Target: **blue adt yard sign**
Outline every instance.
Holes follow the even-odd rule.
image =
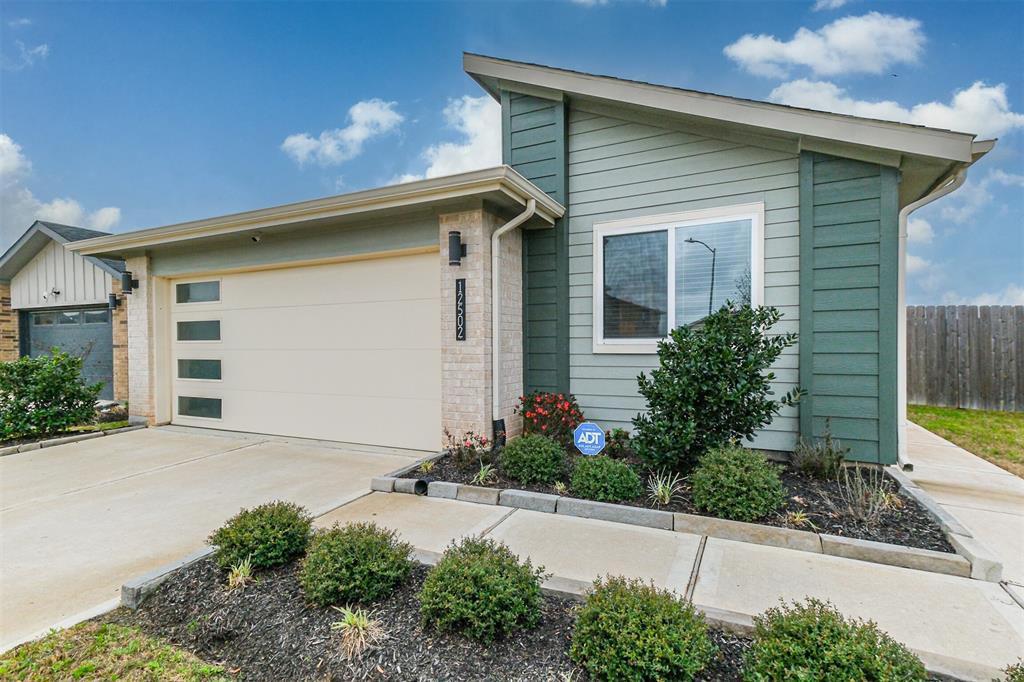
[[[574,431],[574,442],[576,447],[583,455],[592,456],[597,455],[602,451],[605,446],[605,435],[602,429],[595,424],[589,422],[585,422],[578,425]]]

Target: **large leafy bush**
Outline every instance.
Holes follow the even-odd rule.
[[[398,541],[395,531],[381,528],[372,523],[351,523],[315,533],[312,538],[300,572],[300,582],[308,597],[315,603],[325,606],[375,601],[389,594],[409,575],[412,565],[411,559],[412,545]]]
[[[636,452],[653,466],[689,471],[707,450],[741,438],[752,439],[755,430],[769,423],[782,406],[794,403],[800,393],[792,391],[778,400],[773,399],[770,385],[775,376],[768,369],[784,350],[796,341],[796,333],[770,335],[769,331],[782,315],[776,308],[741,306],[728,303],[697,326],[680,327],[672,331],[669,339],[658,343],[659,367],[638,377],[639,391],[647,401],[648,411],[635,417],[633,445]]]
[[[562,445],[550,438],[536,434],[526,434],[509,442],[502,451],[500,458],[500,464],[505,473],[521,483],[528,485],[534,483],[552,483],[564,473],[566,461],[566,453]]]
[[[309,539],[312,518],[304,508],[293,503],[281,501],[275,501],[249,509],[243,509],[210,536],[209,543],[215,547],[215,558],[221,569],[229,569],[242,561],[249,560],[253,568],[264,568],[283,564],[299,556],[305,551]]]
[[[597,583],[579,611],[570,649],[570,657],[588,672],[593,680],[640,682],[667,680],[692,680],[710,661],[715,652],[703,616],[689,603],[668,592],[642,582],[621,577],[611,577]]]
[[[534,627],[540,619],[542,569],[533,567],[529,560],[520,562],[507,546],[489,539],[468,537],[449,547],[425,580],[419,596],[421,605],[420,610],[423,622],[440,630],[459,630],[477,640],[489,642],[516,629]]]
[[[877,628],[876,623],[845,619],[832,604],[814,599],[770,609],[755,618],[754,643],[748,652],[744,675],[747,682],[762,682],[810,680],[825,682],[846,682],[850,680],[869,680],[875,682],[909,682],[927,679],[926,672],[920,660],[904,646]]]
[[[574,494],[586,499],[605,502],[620,502],[634,499],[642,493],[642,482],[636,471],[624,461],[616,460],[604,455],[590,457],[582,457],[578,459],[571,477],[571,488]]]
[[[544,435],[557,441],[567,448],[573,445],[573,431],[583,420],[583,414],[574,396],[570,394],[537,392],[520,397],[520,402],[515,411],[522,415],[524,432]]]
[[[10,362],[0,363],[0,440],[57,433],[92,420],[95,413],[95,404],[103,383],[87,385],[81,378],[82,359],[62,352],[55,347],[48,356],[26,357]]]
[[[743,521],[752,521],[762,518],[780,507],[784,501],[785,491],[775,467],[761,453],[733,444],[709,451],[701,460],[691,477],[693,502],[698,508],[721,518]]]

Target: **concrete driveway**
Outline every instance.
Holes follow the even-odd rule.
[[[135,431],[0,458],[0,652],[57,624],[99,611],[115,604],[122,582],[201,548],[210,532],[241,508],[280,498],[296,502],[318,515],[367,493],[370,479],[412,462],[417,453],[376,451],[326,444],[240,435],[213,434],[170,427]]]

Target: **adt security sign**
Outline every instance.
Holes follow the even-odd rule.
[[[576,447],[583,455],[592,456],[597,455],[602,451],[605,446],[605,435],[602,429],[595,424],[589,422],[585,422],[578,425],[574,431],[574,442]]]

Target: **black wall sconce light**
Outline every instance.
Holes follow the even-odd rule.
[[[129,270],[121,274],[121,289],[124,294],[131,294],[133,289],[137,289],[139,286],[139,280],[132,278],[132,274]]]
[[[110,310],[114,310],[120,305],[120,300],[115,293],[110,293],[108,297],[108,306]]]
[[[461,233],[458,231],[449,231],[448,236],[449,265],[454,266],[460,266],[462,258],[466,256],[467,252],[467,246],[461,242]]]

